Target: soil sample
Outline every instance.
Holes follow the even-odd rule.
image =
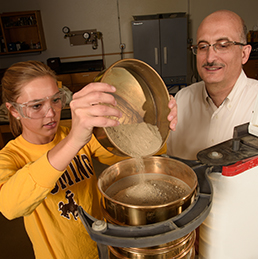
[[[141,123],[129,124],[122,124],[116,127],[112,127],[106,128],[109,136],[117,147],[124,153],[132,157],[143,157],[154,154],[156,152],[161,148],[162,142],[162,138],[157,126],[148,123],[142,122]]]

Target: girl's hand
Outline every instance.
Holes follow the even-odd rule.
[[[73,138],[74,144],[84,146],[91,138],[92,132],[94,127],[110,127],[119,125],[118,119],[122,116],[122,112],[115,108],[117,103],[114,97],[111,93],[114,93],[116,90],[114,86],[111,86],[105,83],[91,83],[73,95],[73,99],[70,103],[71,112],[72,116],[72,126],[71,131],[69,135],[71,134]]]

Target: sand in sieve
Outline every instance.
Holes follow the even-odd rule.
[[[136,171],[138,174],[137,181],[133,183],[131,187],[122,190],[120,194],[112,198],[119,200],[122,196],[124,198],[123,202],[131,200],[135,200],[132,203],[137,204],[136,200],[139,199],[139,202],[142,202],[142,197],[140,193],[148,199],[150,197],[150,203],[157,204],[152,197],[167,197],[168,193],[168,188],[164,188],[160,181],[154,180],[150,182],[149,178],[151,174],[145,174],[145,167],[143,157],[150,155],[156,152],[161,148],[162,142],[162,138],[157,126],[143,122],[136,124],[123,124],[116,127],[110,128],[107,129],[108,134],[116,145],[118,147],[125,153],[132,157],[136,159]],[[169,192],[169,196],[171,196],[171,192]],[[148,176],[148,180],[146,177]]]
[[[144,163],[142,157],[147,156],[156,152],[161,148],[162,142],[162,138],[157,126],[144,122],[139,123],[129,124],[122,124],[116,127],[106,128],[109,135],[118,148],[130,156],[136,158],[137,171],[144,174],[145,168]],[[141,178],[144,178],[143,174]]]
[[[156,126],[142,122],[137,124],[127,124],[107,129],[109,135],[117,146],[125,153],[135,158],[136,162],[135,170],[138,173],[121,179],[110,186],[106,192],[107,195],[120,202],[133,205],[150,206],[164,204],[172,202],[186,196],[190,191],[190,187],[182,181],[170,175],[160,174],[149,172],[145,172],[145,167],[143,157],[150,155],[156,152],[161,148],[162,142],[162,138],[158,129]]]
[[[106,194],[110,197],[118,201],[126,204],[144,206],[150,206],[167,204],[176,201],[185,197],[191,192],[191,188],[187,184],[181,180],[175,177],[169,175],[153,173],[145,173],[145,180],[142,184],[140,181],[140,174],[125,177],[114,183],[106,190]]]
[[[131,124],[122,124],[116,127],[111,127],[106,129],[110,137],[117,147],[125,153],[132,157],[143,157],[147,156],[156,152],[160,149],[162,142],[162,138],[159,131],[157,126],[144,122],[139,123]]]

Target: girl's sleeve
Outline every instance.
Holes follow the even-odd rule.
[[[46,197],[54,187],[56,182],[63,172],[57,170],[52,167],[48,161],[47,157],[47,153],[34,162],[26,164],[26,165],[19,169],[15,161],[16,160],[9,155],[1,153],[0,156],[0,211],[6,218],[10,219],[31,214],[35,209]]]

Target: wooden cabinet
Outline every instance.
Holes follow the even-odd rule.
[[[258,59],[249,59],[247,63],[245,64],[244,64],[243,68],[247,76],[247,77],[251,78],[258,79]]]
[[[40,11],[38,10],[36,11],[17,12],[7,13],[2,13],[0,16],[0,55],[14,54],[30,52],[38,52],[46,50],[46,45],[42,23]]]
[[[61,75],[57,75],[57,80],[62,82],[62,85],[67,86],[65,87],[71,88],[72,86],[72,82],[71,75],[69,74],[59,74]]]
[[[62,81],[62,85],[63,85],[69,88],[73,93],[78,91],[84,87],[86,85],[94,81],[95,77],[101,72],[99,71],[96,71],[92,72],[83,72],[79,73],[63,74],[59,74],[57,75],[57,79],[60,81]]]

